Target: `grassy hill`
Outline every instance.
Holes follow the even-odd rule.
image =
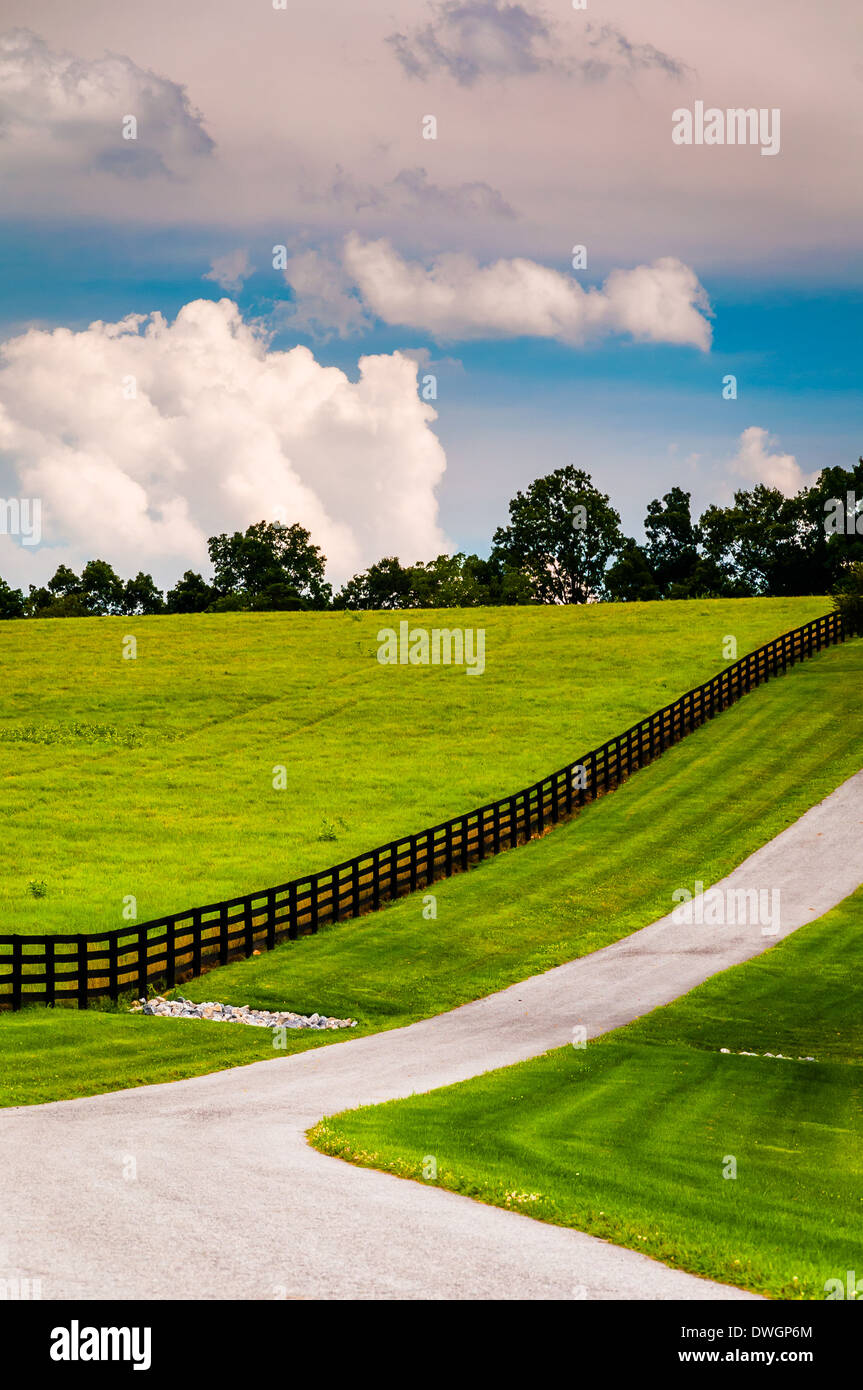
[[[437,919],[424,919],[421,895],[399,899],[381,912],[278,947],[275,951],[213,971],[181,987],[192,998],[357,1018],[356,1035],[401,1026],[474,999],[616,940],[669,911],[671,890],[699,879],[713,883],[834,788],[863,764],[863,718],[859,698],[863,673],[863,640],[828,650],[781,679],[770,681],[637,774],[615,794],[588,807],[578,819],[461,876],[436,884]],[[190,1076],[268,1057],[283,1057],[263,1030],[200,1022],[193,1025],[109,1011],[35,1008],[0,1015],[0,1105],[33,1103]],[[289,1051],[342,1042],[342,1034],[290,1036]]]
[[[486,673],[468,678],[463,667],[383,667],[376,659],[376,633],[405,614],[265,614],[8,622],[0,624],[0,767],[4,806],[4,851],[0,880],[0,932],[88,932],[119,926],[126,896],[137,899],[138,920],[250,891],[346,857],[520,787],[589,749],[724,666],[723,639],[735,636],[740,654],[825,611],[824,598],[432,612],[409,615],[415,625],[485,627]],[[137,639],[137,659],[122,659],[126,636]],[[286,768],[286,789],[273,789],[273,769]]]

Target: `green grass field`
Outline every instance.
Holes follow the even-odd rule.
[[[752,961],[715,977],[680,1000],[578,1050],[571,1046],[444,1090],[339,1115],[315,1127],[311,1141],[324,1152],[422,1181],[426,1156],[436,1157],[438,1185],[625,1245],[686,1270],[778,1298],[825,1298],[825,1282],[861,1270],[860,1235],[863,1218],[863,894],[862,890],[824,917]]]
[[[859,700],[863,671],[863,641],[855,641],[825,652],[757,690],[636,775],[620,790],[587,808],[578,819],[461,876],[435,885],[437,919],[422,917],[422,894],[400,900],[380,912],[280,947],[270,954],[215,970],[182,987],[188,997],[354,1017],[360,1022],[353,1035],[394,1027],[441,1012],[596,949],[668,912],[674,887],[714,882],[859,768],[863,759],[863,720]],[[57,1099],[197,1074],[275,1054],[269,1034],[217,1024],[172,1022],[104,1012],[32,1009],[0,1016],[0,1103],[9,1105]],[[342,1041],[339,1033],[292,1038],[291,1049]]]
[[[124,900],[135,897],[138,921],[252,891],[340,860],[517,789],[581,754],[727,665],[722,640],[733,634],[741,654],[826,610],[827,600],[808,598],[432,612],[410,615],[425,627],[463,625],[486,628],[486,671],[470,678],[461,667],[384,667],[376,661],[376,631],[403,616],[371,613],[226,615],[7,622],[0,624],[0,766],[4,804],[4,852],[0,883],[0,932],[94,932],[124,925]],[[137,640],[136,660],[122,659],[127,634]],[[287,787],[273,789],[273,768],[286,767]]]

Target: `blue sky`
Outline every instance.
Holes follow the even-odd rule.
[[[274,331],[273,346],[310,345],[320,363],[337,366],[355,380],[359,354],[427,348],[438,384],[436,433],[446,448],[448,467],[438,491],[443,529],[458,547],[486,551],[494,526],[505,522],[508,499],[538,474],[570,462],[584,468],[608,489],[628,531],[639,535],[647,501],[676,483],[692,491],[696,508],[725,498],[744,480],[729,478],[726,467],[743,429],[758,424],[794,453],[806,473],[828,465],[850,466],[862,451],[859,332],[863,290],[837,287],[713,276],[706,282],[714,314],[714,344],[708,356],[693,348],[614,341],[586,349],[531,338],[437,343],[426,335],[384,325],[344,338],[321,339],[283,325]],[[219,246],[207,228],[156,231],[88,224],[65,226],[31,224],[0,227],[0,250],[7,277],[0,334],[12,336],[30,324],[81,329],[95,319],[115,321],[130,313],[161,312],[170,319],[192,298],[220,299],[227,292],[202,277]],[[290,290],[268,268],[253,275],[234,297],[246,318],[272,324],[274,303],[290,303]],[[723,400],[721,382],[728,372],[738,377],[738,399]],[[264,263],[269,250],[264,236],[249,241],[252,258]]]
[[[11,0],[10,29],[0,34],[0,161],[14,190],[1,220],[0,494],[45,495],[46,543],[27,554],[14,536],[0,536],[0,574],[22,581],[95,554],[152,569],[164,582],[186,565],[205,565],[205,535],[273,514],[303,521],[326,548],[336,579],[387,552],[426,559],[444,546],[485,551],[513,493],[550,469],[575,462],[612,496],[628,532],[638,535],[647,502],[676,483],[691,491],[696,511],[762,479],[796,487],[828,463],[850,466],[860,453],[860,188],[848,176],[863,70],[853,59],[854,4],[837,4],[830,27],[770,0],[759,11],[730,0],[721,35],[704,33],[709,2],[605,5],[601,23],[551,15],[539,5],[467,0],[460,6],[413,1],[293,11],[289,31],[264,10],[252,18],[231,0],[190,7],[186,32],[164,0],[156,0],[150,28],[131,7],[84,3],[76,15]],[[674,149],[669,134],[671,109],[710,95],[782,110],[782,152],[770,159],[754,149]],[[408,349],[438,381],[434,419],[393,355]],[[138,325],[139,343],[103,325],[159,313],[167,322]],[[183,307],[228,297],[239,310],[200,316]],[[141,141],[121,144],[119,118],[137,111]],[[569,251],[580,240],[589,245],[589,269],[573,272]],[[424,142],[419,121],[437,110],[441,139]],[[231,281],[218,258],[247,257],[250,268]],[[120,404],[118,381],[136,376],[135,405]],[[287,246],[288,270],[271,268],[273,245]],[[722,400],[725,375],[737,376],[738,399]],[[363,379],[361,357],[382,363]]]

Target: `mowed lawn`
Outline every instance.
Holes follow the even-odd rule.
[[[741,654],[826,610],[828,600],[811,598],[381,614],[240,614],[4,622],[0,626],[0,776],[2,780],[4,853],[0,878],[0,933],[94,932],[124,925],[134,897],[139,921],[257,890],[343,859],[513,791],[573,759],[727,665],[722,643],[732,635]],[[477,677],[458,667],[383,666],[377,662],[377,631],[406,617],[412,625],[486,628],[486,670]],[[135,660],[122,659],[130,635],[138,643]],[[276,790],[273,771],[282,766],[286,785]]]
[[[372,1108],[343,1113],[316,1126],[311,1141],[325,1152],[422,1181],[429,1155],[437,1159],[437,1185],[544,1220],[577,1228],[701,1275],[778,1298],[824,1299],[828,1281],[863,1278],[863,891],[753,961],[714,978],[673,1004],[578,1050],[571,1046],[453,1087]]]
[[[668,912],[674,888],[717,880],[863,765],[863,717],[858,696],[863,682],[863,641],[833,648],[759,689],[637,774],[618,791],[587,808],[576,820],[447,882],[436,883],[437,917],[423,917],[423,894],[401,899],[377,914],[340,924],[247,961],[215,969],[181,988],[190,997],[355,1017],[359,1026],[350,1036],[400,1026],[441,1012],[601,947]],[[0,1015],[0,1104],[35,1103],[197,1074],[265,1057],[280,1057],[267,1033],[239,1027],[37,1007]],[[344,1041],[343,1033],[289,1036],[290,1050]]]

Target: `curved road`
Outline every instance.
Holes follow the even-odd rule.
[[[190,1080],[0,1113],[0,1277],[41,1278],[43,1298],[328,1298],[739,1299],[748,1295],[674,1270],[641,1255],[585,1235],[323,1156],[308,1147],[303,1132],[325,1114],[435,1088],[566,1045],[576,1024],[595,1037],[680,996],[710,976],[752,957],[842,900],[863,882],[863,771],[743,863],[717,887],[781,889],[782,921],[776,936],[764,937],[759,926],[684,927],[666,917],[607,948],[441,1016],[405,1028]],[[129,1156],[137,1164],[134,1181],[122,1176]]]

